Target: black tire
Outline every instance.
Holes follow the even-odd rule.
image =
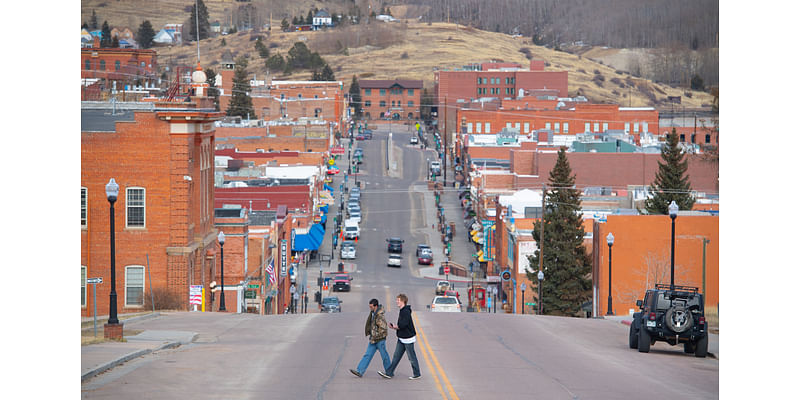
[[[638,347],[638,333],[634,327],[635,323],[636,322],[632,322],[630,326],[629,335],[629,348],[634,349]]]
[[[704,358],[707,356],[708,344],[708,335],[706,334],[705,336],[697,341],[695,347],[695,356],[699,358]]]
[[[684,352],[688,354],[690,354],[695,353],[696,349],[696,342],[685,342],[684,345]]]
[[[676,333],[681,333],[686,331],[692,327],[693,323],[693,317],[690,311],[681,305],[674,305],[666,311],[664,319],[667,328]]]
[[[648,353],[650,349],[651,339],[649,334],[645,328],[640,328],[638,334],[638,351],[644,353]]]

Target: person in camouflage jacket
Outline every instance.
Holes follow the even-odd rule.
[[[369,336],[369,342],[365,353],[358,365],[356,369],[350,369],[351,373],[358,377],[362,377],[377,350],[380,353],[385,370],[391,365],[391,360],[386,349],[385,342],[388,334],[387,323],[385,317],[385,310],[380,305],[377,299],[371,299],[369,303],[370,312],[367,318],[365,328],[365,336]]]

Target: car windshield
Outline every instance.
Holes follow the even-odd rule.
[[[442,297],[435,299],[434,303],[437,304],[457,304],[457,302],[456,298],[452,297]]]
[[[401,239],[397,238],[390,238],[389,241],[392,244],[399,244],[403,241]]]
[[[328,297],[329,298],[324,298],[322,303],[325,305],[337,305],[338,303],[338,298],[334,298]]]
[[[349,277],[346,275],[338,275],[333,279],[338,280],[349,280]]]
[[[352,227],[353,226],[349,227],[346,227],[346,231],[357,231],[357,227]]]
[[[402,256],[395,254],[391,254],[389,257],[389,258],[400,259],[402,258]]]

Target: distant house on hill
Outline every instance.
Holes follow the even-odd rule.
[[[167,24],[154,36],[153,41],[155,45],[177,45],[182,44],[182,34],[183,24]]]
[[[93,37],[89,31],[85,29],[81,29],[81,47],[84,48],[88,48],[92,47],[94,41]]]
[[[331,14],[324,10],[319,10],[313,18],[313,25],[312,23],[313,30],[318,30],[324,27],[333,27],[332,19]]]
[[[216,33],[220,33],[221,31],[221,25],[219,21],[215,21],[209,24],[212,32]]]

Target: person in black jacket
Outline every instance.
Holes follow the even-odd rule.
[[[395,370],[399,363],[404,353],[408,352],[408,358],[411,364],[413,375],[408,379],[415,380],[421,378],[419,366],[414,347],[416,340],[416,333],[411,313],[411,307],[407,305],[408,299],[406,295],[401,293],[397,297],[397,305],[400,309],[397,325],[390,323],[389,327],[395,330],[398,338],[391,364],[385,372],[378,371],[379,375],[387,379],[392,378]]]

